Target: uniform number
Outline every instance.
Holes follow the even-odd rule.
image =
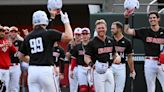
[[[29,40],[30,44],[31,52],[33,54],[39,52],[43,52],[44,48],[43,50],[43,45],[42,38],[41,37],[37,37],[39,38],[31,39]]]

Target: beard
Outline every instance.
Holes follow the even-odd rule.
[[[98,36],[102,37],[106,35],[107,34],[103,31],[99,31],[101,32],[98,32]]]
[[[4,39],[5,35],[6,34],[0,34],[0,39]]]

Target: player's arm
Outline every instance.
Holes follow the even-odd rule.
[[[124,15],[125,20],[124,27],[124,31],[126,34],[134,36],[135,34],[135,30],[131,28],[130,28],[128,20],[130,15],[127,10],[125,10]]]
[[[114,60],[113,61],[114,64],[120,64],[121,62],[121,57],[116,51],[113,56]]]
[[[130,54],[128,54],[127,58],[128,56],[128,63],[130,70],[130,77],[134,79],[135,79],[136,73],[134,67],[133,57],[132,53]]]
[[[18,52],[18,57],[20,60],[28,63],[30,59],[31,58],[27,55],[22,54],[24,53]]]
[[[132,53],[131,53],[127,55],[127,61],[130,69],[130,73],[134,72],[135,71],[134,68],[133,55]]]
[[[60,14],[61,15],[61,19],[64,25],[65,29],[65,31],[62,35],[62,39],[60,40],[68,42],[72,40],[73,38],[72,28],[71,27],[67,13],[63,14],[62,10]]]
[[[95,54],[93,50],[93,44],[94,43],[90,42],[86,45],[85,49],[84,60],[85,63],[91,67],[93,67],[94,63],[92,60],[92,58],[94,55]]]

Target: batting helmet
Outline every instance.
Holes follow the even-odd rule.
[[[49,11],[53,9],[61,9],[62,7],[62,0],[48,0],[47,7]]]
[[[44,11],[39,10],[35,12],[34,11],[32,21],[33,25],[42,25],[40,24],[48,25],[49,21],[47,15]]]
[[[139,9],[139,1],[137,0],[125,0],[124,4],[124,8],[130,10],[128,9],[133,9],[136,8],[134,9]]]

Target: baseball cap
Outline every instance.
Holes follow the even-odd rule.
[[[74,35],[79,34],[81,34],[81,30],[83,30],[79,27],[78,27],[74,29]]]
[[[86,27],[85,27],[81,29],[81,33],[90,33],[90,29]]]
[[[47,15],[44,11],[39,10],[35,12],[34,11],[32,21],[33,25],[42,25],[40,24],[48,25],[49,21]]]
[[[18,28],[15,26],[11,26],[13,27],[10,27],[9,31],[12,32],[12,31],[17,32],[18,32]]]
[[[48,0],[47,5],[47,7],[49,11],[53,9],[61,9],[62,7],[62,0]]]
[[[4,26],[3,29],[9,31],[11,29],[7,26]]]

